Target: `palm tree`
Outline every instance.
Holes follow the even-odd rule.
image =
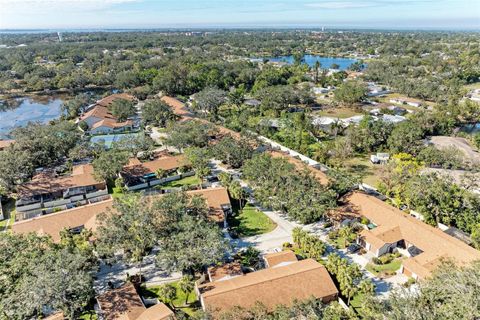
[[[320,61],[316,61],[315,64],[315,83],[318,83],[319,70],[321,66],[321,65]]]
[[[364,279],[366,280],[362,280],[358,285],[358,290],[362,293],[366,295],[373,295],[375,291],[375,286],[371,280],[369,279]]]
[[[246,197],[246,195],[245,191],[241,185],[239,181],[234,181],[230,184],[229,188],[230,186],[229,192],[231,196],[239,201],[239,205],[241,210],[243,209],[243,201]]]
[[[210,174],[211,170],[208,166],[203,166],[195,168],[195,173],[198,179],[200,180],[199,185],[200,189],[202,189],[203,179]]]
[[[155,172],[155,177],[156,175],[157,179],[163,179],[165,177],[166,173],[166,171],[160,168],[158,168]]]
[[[344,247],[348,246],[347,245],[347,241],[349,237],[352,233],[352,228],[349,226],[345,226],[347,227],[340,228],[338,232],[339,236],[343,238],[344,240]]]
[[[163,302],[169,304],[172,309],[176,309],[173,303],[173,301],[176,297],[176,289],[173,285],[169,284],[165,284],[160,287],[158,291],[158,295]]]
[[[189,275],[186,275],[182,277],[179,282],[179,287],[181,291],[185,293],[186,297],[185,298],[185,306],[188,302],[189,295],[194,288],[195,286],[193,279],[193,277]]]
[[[230,185],[232,182],[232,177],[229,173],[225,172],[222,172],[218,174],[218,178],[221,183],[225,188],[230,189]]]

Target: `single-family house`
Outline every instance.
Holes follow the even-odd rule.
[[[217,280],[197,284],[196,288],[203,309],[211,313],[214,319],[219,319],[222,313],[238,306],[249,309],[257,302],[262,302],[270,311],[280,304],[290,306],[296,300],[303,300],[314,297],[326,303],[336,300],[338,295],[338,290],[324,266],[312,259],[308,259],[300,261],[291,261],[291,254],[287,254],[286,264],[281,262],[265,269],[245,274],[235,274],[231,276],[223,277]]]
[[[419,100],[408,98],[392,98],[388,101],[391,103],[408,105],[413,107],[417,107],[417,108],[422,106],[422,102]]]
[[[367,218],[371,222],[359,235],[357,242],[376,257],[398,250],[403,255],[408,257],[402,261],[401,273],[419,280],[430,276],[443,259],[450,259],[462,266],[480,258],[480,252],[448,234],[417,219],[373,196],[360,192],[353,192],[346,198],[348,205],[353,212]]]
[[[376,155],[372,155],[371,154],[370,159],[373,164],[386,164],[390,158],[390,157],[389,153],[378,153]]]
[[[147,188],[171,181],[178,180],[184,177],[195,175],[194,173],[183,155],[174,156],[166,154],[159,154],[154,160],[142,162],[136,158],[131,159],[128,165],[124,166],[120,174],[124,181],[126,188],[130,191],[143,189]],[[160,171],[163,176],[157,176]]]
[[[98,315],[100,320],[174,320],[175,318],[173,311],[169,309],[166,305],[160,302],[150,307],[146,307],[142,298],[138,293],[136,287],[131,283],[126,283],[122,287],[110,290],[96,297],[98,305]]]
[[[368,91],[367,96],[370,97],[377,97],[385,95],[391,93],[391,91],[387,89],[388,88],[376,84],[372,82],[368,82],[370,83],[367,83],[367,89]]]
[[[69,230],[74,233],[79,233],[84,229],[90,230],[95,232],[97,228],[97,216],[101,213],[107,212],[113,208],[113,201],[110,197],[110,199],[54,213],[40,216],[16,222],[12,225],[11,232],[22,234],[27,234],[33,232],[42,235],[49,235],[54,242],[58,243],[61,239],[60,233],[64,230]]]
[[[387,109],[395,115],[403,116],[404,115],[408,112],[407,111],[405,108],[397,106],[391,105],[393,106],[388,106]]]
[[[105,181],[100,181],[95,178],[93,166],[89,164],[73,166],[71,174],[63,175],[59,175],[51,170],[44,171],[34,176],[31,181],[25,183],[19,186],[17,192],[18,196],[16,202],[17,220],[21,220],[44,214],[48,214],[56,211],[68,209],[78,206],[103,200],[109,198],[108,192]]]
[[[394,124],[399,123],[405,121],[406,121],[406,117],[398,115],[394,115],[384,114],[379,118],[386,122]]]

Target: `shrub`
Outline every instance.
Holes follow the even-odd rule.
[[[364,225],[368,225],[370,222],[368,218],[364,217],[362,217],[360,223]]]
[[[379,262],[378,264],[384,265],[389,263],[393,261],[395,257],[395,256],[391,254],[387,254],[382,256],[379,259],[380,264]]]
[[[338,232],[339,231],[335,230],[328,233],[328,238],[331,240],[333,240],[337,238],[338,236]]]
[[[283,243],[282,246],[283,250],[287,250],[292,248],[293,246],[291,243],[287,242]]]
[[[80,121],[78,125],[81,130],[85,132],[86,131],[87,131],[89,127],[88,128],[88,124],[84,121]]]

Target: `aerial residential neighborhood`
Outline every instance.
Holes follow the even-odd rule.
[[[159,320],[290,320],[479,319],[480,283],[480,37],[476,2],[450,1],[431,2],[371,1],[355,2],[339,0],[289,3],[242,2],[102,1],[0,1],[0,319]]]

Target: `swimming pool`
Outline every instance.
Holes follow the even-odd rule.
[[[106,148],[111,148],[113,143],[117,142],[123,139],[130,137],[137,137],[142,133],[127,133],[123,134],[119,134],[101,135],[96,135],[92,137],[91,136],[90,142],[92,145],[98,143],[103,143]]]

